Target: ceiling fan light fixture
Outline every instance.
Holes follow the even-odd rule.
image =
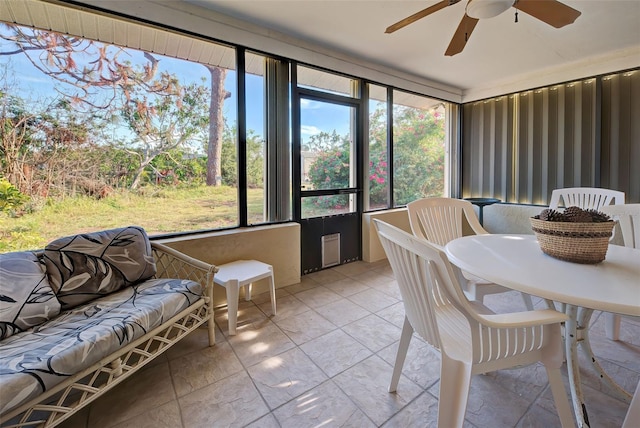
[[[497,16],[509,9],[515,2],[515,0],[470,0],[466,6],[466,14],[470,17],[478,19],[485,19]]]

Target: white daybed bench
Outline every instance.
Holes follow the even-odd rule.
[[[196,328],[208,322],[210,346],[215,344],[212,302],[214,266],[195,259],[163,245],[151,242],[142,228],[132,226],[122,228],[62,238],[51,243],[43,251],[0,254],[0,422],[1,426],[55,426],[137,371]]]

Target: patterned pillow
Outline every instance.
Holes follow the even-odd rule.
[[[146,280],[156,273],[156,266],[152,255],[150,243],[145,231],[141,227],[132,226],[128,227],[66,237],[53,241],[45,247],[44,258],[49,281],[63,309],[68,309],[133,284]]]
[[[0,340],[43,323],[59,314],[61,307],[55,295],[48,282],[44,267],[34,252],[14,252],[0,255]]]

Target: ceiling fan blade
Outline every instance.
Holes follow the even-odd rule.
[[[556,0],[518,0],[514,5],[515,8],[532,16],[556,28],[560,28],[574,22],[581,14],[581,12]]]
[[[451,56],[455,55],[459,53],[463,50],[475,27],[478,21],[478,19],[470,17],[465,14],[460,23],[454,34],[448,47],[445,53],[446,56]]]
[[[460,0],[443,0],[441,1],[406,18],[405,18],[390,26],[385,30],[385,33],[389,34],[394,32],[410,24],[452,4],[459,2]]]

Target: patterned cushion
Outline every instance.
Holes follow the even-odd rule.
[[[203,288],[199,283],[187,280],[162,278],[145,281],[64,312],[55,318],[27,332],[17,334],[3,341],[0,347],[0,415],[5,413],[64,381],[70,376],[83,370],[153,330],[202,298]]]
[[[128,227],[66,237],[54,241],[45,247],[44,258],[50,284],[62,306],[65,310],[149,278],[157,272],[146,231],[139,227]]]
[[[40,324],[58,315],[60,311],[60,304],[56,298],[50,286],[43,266],[34,252],[15,252],[0,255],[0,340]]]

